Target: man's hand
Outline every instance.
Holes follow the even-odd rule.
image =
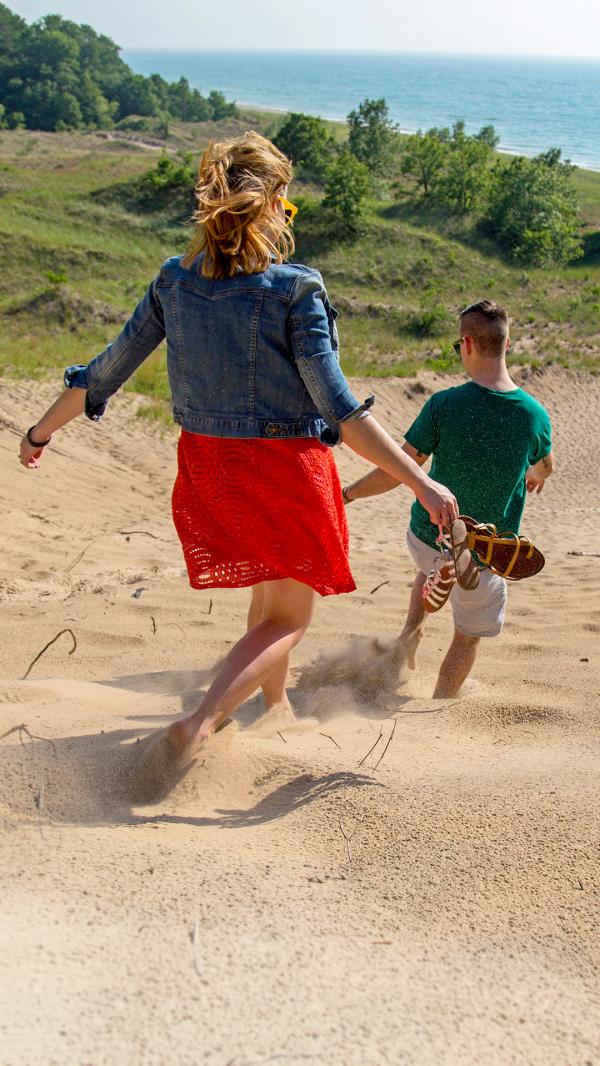
[[[546,478],[540,478],[532,474],[531,469],[526,476],[526,484],[527,492],[531,494],[540,494],[543,490]]]
[[[541,494],[546,480],[553,472],[554,468],[554,461],[553,454],[550,453],[528,469],[526,476],[526,488],[528,493],[533,494]]]

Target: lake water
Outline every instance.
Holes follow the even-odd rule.
[[[488,124],[494,125],[500,137],[500,146],[508,151],[532,156],[555,145],[563,149],[563,156],[584,167],[600,170],[600,61],[374,53],[324,52],[267,52],[125,51],[122,56],[138,74],[158,73],[170,81],[183,76],[204,93],[216,88],[239,103],[274,109],[301,111],[341,120],[364,98],[386,97],[392,119],[405,131],[452,125],[457,119],[465,119],[469,134]]]

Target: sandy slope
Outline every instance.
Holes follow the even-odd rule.
[[[81,422],[65,431],[37,474],[28,474],[17,465],[15,427],[29,424],[54,391],[45,386],[4,383],[0,405],[4,498],[0,734],[21,722],[53,744],[12,733],[0,745],[0,1063],[9,1065],[206,1064],[217,1066],[306,1061],[343,1066],[392,1064],[505,1064],[577,1066],[600,1063],[598,969],[598,751],[600,558],[568,555],[569,550],[600,552],[597,465],[600,381],[557,370],[524,381],[554,415],[560,469],[541,498],[530,501],[524,527],[547,552],[547,570],[533,583],[511,588],[509,621],[502,639],[487,643],[462,699],[439,703],[429,698],[450,625],[449,611],[431,619],[414,676],[392,697],[377,690],[362,703],[348,680],[314,690],[298,684],[292,695],[301,714],[319,716],[319,726],[306,734],[260,737],[247,728],[260,711],[258,699],[242,709],[239,726],[218,736],[168,798],[155,807],[131,808],[121,792],[121,772],[138,737],[192,706],[214,663],[243,626],[247,593],[190,591],[168,511],[175,447],[133,417],[135,398],[118,398],[101,428]],[[403,546],[409,496],[400,490],[350,510],[357,593],[324,601],[296,660],[304,678],[319,656],[356,638],[392,639],[401,621],[413,570]],[[359,393],[374,384],[380,417],[400,437],[429,391],[446,383],[430,378],[357,384]],[[76,635],[77,649],[64,634],[21,681],[29,663],[48,640],[66,626]],[[338,461],[346,478],[365,466],[341,449]],[[365,640],[352,646],[351,658],[364,652]]]

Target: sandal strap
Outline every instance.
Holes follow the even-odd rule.
[[[526,549],[526,558],[530,560],[535,550],[535,545],[529,538],[518,535],[511,531],[503,531],[498,534],[496,525],[490,524],[478,523],[468,530],[467,542],[469,549],[477,554],[483,564],[489,567],[500,576],[509,578],[523,549]],[[503,571],[497,566],[491,566],[494,546],[507,544],[514,544],[514,553]],[[485,554],[477,545],[486,545]]]

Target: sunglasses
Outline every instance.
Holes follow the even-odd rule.
[[[465,338],[463,337],[453,342],[452,347],[454,351],[457,355],[461,355],[461,347],[462,343]],[[511,347],[510,340],[505,350],[510,351]]]
[[[283,196],[279,196],[278,198],[282,205],[287,223],[291,225],[298,211],[298,207]]]

